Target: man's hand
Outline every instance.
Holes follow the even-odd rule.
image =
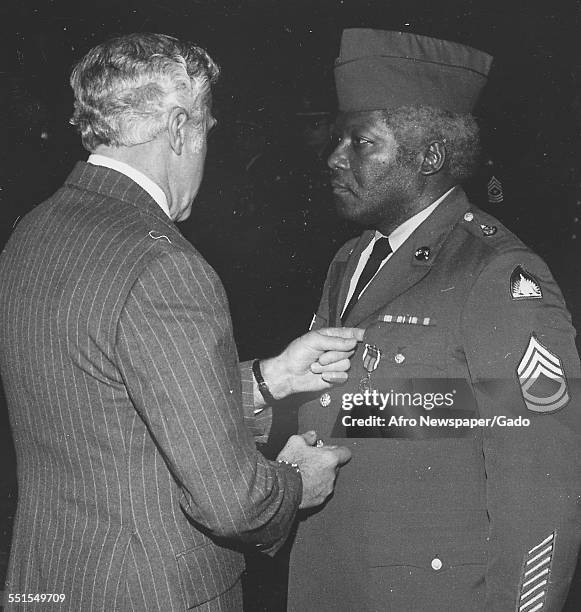
[[[322,504],[333,491],[335,481],[339,468],[350,460],[351,452],[346,447],[336,446],[325,446],[315,449],[316,433],[311,431],[304,434],[291,436],[278,456],[276,460],[297,464],[300,470],[303,484],[302,500],[300,505],[301,509],[310,508]]]
[[[319,330],[309,332],[290,343],[278,357],[264,360],[260,363],[262,374],[273,396],[277,399],[281,399],[293,393],[311,391],[318,391],[328,388],[333,384],[344,383],[348,377],[347,371],[351,365],[349,359],[352,355],[358,341],[363,339],[364,330],[357,328],[324,328]]]

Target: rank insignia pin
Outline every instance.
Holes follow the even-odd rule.
[[[360,381],[359,386],[360,390],[363,392],[371,390],[370,379],[371,381],[371,373],[378,367],[381,357],[381,352],[375,345],[365,344],[365,348],[362,357],[363,366],[367,373]]]
[[[534,276],[519,265],[515,267],[510,278],[510,292],[513,300],[538,299],[542,299],[543,296],[540,284]]]

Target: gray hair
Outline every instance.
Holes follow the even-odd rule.
[[[79,131],[83,145],[90,152],[100,145],[129,146],[151,141],[164,131],[166,114],[177,105],[183,107],[191,118],[202,120],[208,95],[219,74],[219,68],[206,51],[201,48],[166,35],[147,33],[135,33],[107,41],[89,51],[73,69],[70,80],[74,95],[74,113],[70,121]]]
[[[480,156],[479,128],[473,116],[466,114],[454,114],[444,110],[427,106],[413,106],[381,111],[387,126],[393,131],[398,147],[398,154],[401,160],[414,160],[419,152],[424,152],[429,144],[435,141],[441,141],[445,142],[447,156],[447,169],[451,177],[459,183],[474,175]]]

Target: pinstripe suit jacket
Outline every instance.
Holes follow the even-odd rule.
[[[300,477],[292,470],[266,460],[257,452],[252,435],[266,426],[253,420],[251,374],[247,364],[238,364],[225,293],[217,276],[144,190],[124,175],[108,169],[79,162],[62,189],[21,220],[0,258],[0,363],[17,453],[19,497],[6,593],[65,593],[65,603],[53,606],[59,610],[185,610],[216,601],[236,583],[243,568],[243,555],[236,549],[242,542],[272,551],[282,544],[292,523],[301,495]]]

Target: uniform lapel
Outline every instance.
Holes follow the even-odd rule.
[[[329,272],[329,293],[330,315],[329,324],[335,326],[342,326],[340,318],[347,296],[351,279],[354,273],[360,258],[362,252],[369,244],[373,238],[375,232],[369,231],[365,231],[361,236],[346,260],[335,262],[332,268]]]
[[[431,267],[436,261],[439,251],[452,229],[470,206],[462,189],[458,186],[412,234],[381,269],[355,305],[345,322],[345,326],[357,326],[380,308],[389,303],[419,282],[429,273]],[[348,287],[359,258],[358,255],[351,272],[343,284]],[[430,253],[426,259],[420,253]]]

